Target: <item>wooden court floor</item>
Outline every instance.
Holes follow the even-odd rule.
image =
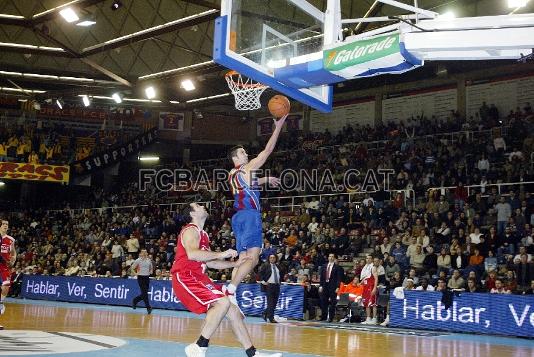
[[[257,348],[318,356],[352,356],[383,357],[388,356],[433,357],[476,356],[520,357],[527,356],[534,357],[534,349],[523,341],[517,339],[518,345],[514,345],[514,339],[496,339],[510,341],[502,344],[494,343],[495,338],[465,335],[417,336],[386,332],[377,327],[375,332],[301,326],[297,323],[267,324],[251,318],[252,323],[247,324]],[[6,329],[80,332],[124,338],[137,338],[184,343],[195,341],[203,320],[186,314],[180,314],[188,317],[177,317],[170,313],[154,311],[152,315],[143,314],[144,309],[133,311],[122,307],[104,310],[96,308],[70,307],[64,303],[61,307],[27,303],[6,303],[6,313],[0,317],[0,322]],[[211,340],[211,344],[230,347],[238,347],[230,328],[229,324],[225,321]]]

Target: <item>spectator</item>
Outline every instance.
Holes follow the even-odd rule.
[[[433,291],[435,290],[433,286],[428,284],[430,283],[428,281],[426,278],[423,278],[421,281],[421,285],[416,288],[415,290],[424,291]]]
[[[490,292],[490,293],[497,294],[511,294],[511,291],[507,289],[506,288],[503,283],[501,279],[496,279],[495,282],[495,288],[491,289]]]
[[[453,272],[453,274],[449,280],[446,286],[450,289],[463,289],[465,285],[465,280],[461,277],[460,272],[457,268]]]

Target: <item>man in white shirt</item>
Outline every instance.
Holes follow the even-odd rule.
[[[312,217],[312,222],[309,223],[307,229],[308,227],[308,231],[312,233],[312,234],[316,232],[318,227],[318,225],[316,217]]]

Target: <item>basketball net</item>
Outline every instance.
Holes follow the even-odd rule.
[[[251,110],[256,110],[262,107],[260,100],[261,95],[268,87],[258,82],[256,82],[249,78],[245,80],[241,75],[235,71],[230,71],[225,76],[226,81],[235,98],[235,109],[244,111]]]

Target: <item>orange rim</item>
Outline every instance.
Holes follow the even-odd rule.
[[[242,88],[248,89],[255,88],[260,88],[267,87],[267,86],[260,83],[256,83],[250,84],[240,83],[234,79],[234,76],[241,76],[239,75],[241,74],[234,70],[231,70],[225,74],[225,77],[233,82],[237,87]]]

